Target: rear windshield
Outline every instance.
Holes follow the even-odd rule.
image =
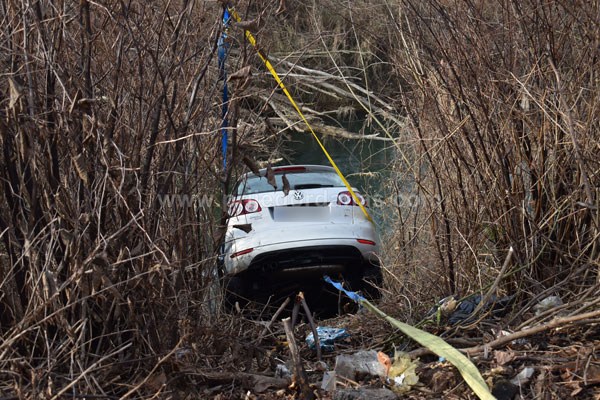
[[[318,172],[289,172],[285,174],[290,184],[290,189],[295,190],[329,187],[343,187],[344,183],[336,173],[332,171],[320,171]],[[239,196],[274,191],[283,190],[283,185],[282,181],[283,173],[275,173],[275,179],[277,187],[275,188],[267,182],[267,178],[263,176],[261,177],[251,174],[247,175],[244,179],[238,182],[234,190],[234,194]]]

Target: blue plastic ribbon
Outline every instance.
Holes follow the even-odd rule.
[[[221,143],[223,162],[223,169],[226,170],[227,162],[228,124],[227,117],[229,96],[227,82],[227,75],[225,66],[229,48],[229,43],[227,43],[228,32],[231,16],[227,8],[225,8],[223,15],[223,31],[218,41],[218,56],[219,78],[223,80],[223,93],[222,116],[222,122],[221,127],[222,139]]]
[[[363,300],[367,300],[364,297],[359,294],[358,293],[347,290],[343,287],[341,283],[333,281],[329,276],[325,275],[323,278],[325,281],[333,286],[337,289],[343,292],[352,300],[358,303]]]

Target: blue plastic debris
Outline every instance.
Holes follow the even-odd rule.
[[[343,328],[321,327],[317,327],[317,333],[319,340],[320,347],[324,351],[334,351],[334,342],[351,336]],[[315,342],[313,333],[310,333],[306,338],[306,342],[311,349],[315,349]]]
[[[342,284],[338,282],[332,280],[329,276],[326,275],[322,278],[328,283],[329,283],[337,289],[343,292],[351,299],[357,303],[361,303],[359,302],[362,301],[366,300],[364,297],[359,294],[355,292],[350,291],[343,288]]]

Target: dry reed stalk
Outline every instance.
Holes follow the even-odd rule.
[[[457,291],[463,294],[479,290],[492,281],[501,262],[501,250],[514,246],[517,272],[509,275],[499,289],[506,293],[540,293],[569,277],[559,290],[565,298],[584,294],[597,279],[598,229],[597,193],[590,189],[599,185],[598,162],[594,154],[600,140],[599,127],[591,115],[597,115],[597,51],[589,51],[586,38],[593,37],[595,4],[566,9],[560,4],[539,5],[535,1],[449,5],[438,1],[422,3],[406,0],[400,2],[400,19],[395,19],[398,40],[397,73],[408,81],[400,91],[415,135],[413,168],[398,165],[423,187],[421,224],[429,218],[430,232],[420,230],[419,237],[431,239],[439,257],[435,269],[444,274],[449,285],[445,293]],[[590,274],[580,267],[587,264],[596,266],[596,274]],[[408,251],[406,232],[403,228],[403,251]],[[424,256],[427,244],[414,257]],[[413,286],[426,286],[426,282],[415,282]],[[479,288],[475,283],[474,276],[480,276]]]
[[[36,2],[3,2],[0,7],[3,25],[0,31],[3,76],[0,80],[0,175],[2,179],[0,217],[1,292],[0,303],[0,369],[17,373],[0,373],[0,382],[23,397],[48,398],[80,395],[118,397],[126,393],[121,376],[148,376],[148,371],[164,372],[169,366],[161,356],[193,345],[189,332],[219,317],[218,287],[215,257],[220,242],[214,239],[224,190],[223,181],[240,172],[236,154],[232,153],[228,170],[222,175],[220,153],[220,90],[214,49],[221,29],[221,10],[214,4],[159,2],[151,6],[143,2],[42,1]],[[243,143],[253,142],[261,132],[250,132],[237,140]],[[144,384],[129,393],[136,396],[150,389]],[[259,156],[265,146],[255,148]]]

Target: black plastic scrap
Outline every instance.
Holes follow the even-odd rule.
[[[468,321],[472,315],[471,315],[482,300],[482,296],[478,294],[476,295],[472,295],[462,300],[448,319],[449,324],[454,325],[464,321]],[[509,311],[509,307],[514,299],[515,295],[498,298],[495,296],[491,296],[489,300],[482,310],[490,312],[492,316],[499,317],[503,316]]]

